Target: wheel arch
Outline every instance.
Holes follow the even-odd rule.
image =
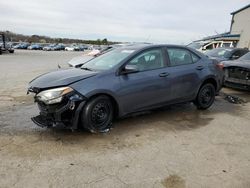
[[[205,79],[202,83],[200,87],[201,87],[206,84],[209,83],[210,83],[214,86],[216,91],[217,91],[218,87],[218,84],[215,78],[211,77],[209,77]]]
[[[213,85],[215,88],[216,93],[219,89],[219,85],[216,80],[216,78],[211,76],[212,77],[207,77],[204,79],[203,80],[200,84],[196,91],[195,96],[194,96],[195,98],[198,94],[202,86],[208,83],[214,84]]]
[[[120,108],[119,110],[119,105],[116,98],[111,94],[106,92],[98,92],[100,93],[95,93],[89,96],[88,97],[88,101],[99,96],[107,96],[111,101],[114,107],[114,114],[115,118],[119,116]]]

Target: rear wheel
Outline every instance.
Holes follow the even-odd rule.
[[[9,50],[9,53],[14,53],[14,50]]]
[[[114,112],[112,103],[108,96],[103,95],[92,99],[85,105],[82,112],[81,119],[82,127],[87,129],[91,132],[100,133],[107,132],[111,128],[112,122],[114,116]]]
[[[194,103],[196,105],[198,109],[204,110],[210,107],[213,103],[215,99],[215,96],[216,94],[214,85],[210,83],[206,83],[208,84],[205,84],[201,87],[195,100]]]

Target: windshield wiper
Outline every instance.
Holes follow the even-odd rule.
[[[87,67],[81,67],[81,69],[88,70],[89,71],[93,71],[93,70]]]

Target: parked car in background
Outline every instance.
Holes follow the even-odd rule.
[[[80,126],[92,132],[105,132],[109,130],[115,117],[122,117],[135,112],[156,108],[172,104],[186,102],[194,102],[198,109],[207,109],[213,104],[216,93],[220,90],[223,76],[223,71],[211,60],[201,53],[195,50],[181,46],[173,45],[137,45],[129,47],[119,48],[110,51],[87,62],[79,69],[74,68],[52,72],[39,76],[30,82],[28,91],[35,94],[34,98],[38,105],[41,114],[31,119],[39,126],[46,127],[61,125],[74,130]]]
[[[44,49],[42,50],[47,51],[56,51],[65,50],[65,46],[62,44],[51,44],[42,48]]]
[[[52,51],[54,46],[56,46],[56,44],[51,44],[49,45],[48,45],[44,47],[43,48],[44,51]]]
[[[231,61],[225,61],[221,62],[221,63],[224,68],[225,77],[224,81],[224,85],[229,87],[247,90],[250,91],[250,52],[249,52],[237,60]]]
[[[14,49],[11,42],[8,42],[8,40],[5,35],[4,33],[0,33],[0,54],[1,56],[2,52],[5,52],[14,53]]]
[[[187,45],[189,47],[195,49],[199,51],[204,52],[217,48],[223,48],[221,47],[230,48],[236,47],[236,42],[234,41],[196,41],[198,42],[193,42]]]
[[[65,50],[65,45],[61,44],[58,44],[54,46],[53,49],[53,50],[58,51]]]
[[[92,45],[88,47],[88,50],[101,50],[101,47],[98,45]]]
[[[33,44],[29,46],[28,49],[31,50],[42,50],[43,48],[41,45],[37,44]]]
[[[54,46],[55,48],[56,44],[51,44],[42,48],[44,49],[42,50],[46,51],[50,51],[54,50]]]
[[[83,51],[88,49],[88,46],[84,45],[79,45],[79,51]]]
[[[29,45],[28,43],[20,43],[16,45],[15,44],[14,49],[26,49],[30,46]]]
[[[76,44],[72,44],[71,46],[65,47],[65,50],[68,51],[80,51],[79,45],[78,47]]]
[[[102,48],[96,49],[94,49],[89,52],[88,55],[95,56],[96,57],[105,53],[115,48],[112,46],[107,46]]]
[[[75,57],[68,62],[69,66],[72,67],[79,68],[84,64],[90,60],[96,57],[106,53],[111,50],[114,49],[112,46],[107,46],[109,47],[106,47],[101,50],[93,50],[86,54],[76,57]]]
[[[234,60],[239,58],[248,52],[250,50],[243,48],[245,49],[241,48],[218,48],[208,51],[205,52],[206,55],[213,59],[215,59],[219,62],[229,60]]]

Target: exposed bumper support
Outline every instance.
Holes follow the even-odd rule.
[[[77,108],[75,112],[74,117],[72,123],[72,129],[77,129],[78,127],[80,113],[82,109],[86,102],[87,101],[82,101]]]
[[[66,128],[75,129],[79,128],[78,127],[79,119],[81,111],[86,102],[84,98],[82,96],[76,95],[72,95],[74,96],[68,97],[65,99],[63,104],[61,103],[60,103],[56,105],[47,105],[43,104],[39,101],[38,104],[40,111],[40,115],[31,118],[32,121],[36,124],[41,127],[53,127],[62,126]]]
[[[225,81],[224,84],[225,86],[237,89],[243,90],[250,91],[250,85],[248,84],[237,83],[228,81]]]
[[[44,116],[40,115],[39,115],[35,117],[32,117],[31,120],[36,124],[41,127],[52,127],[53,125],[53,123],[52,122],[47,120]]]

